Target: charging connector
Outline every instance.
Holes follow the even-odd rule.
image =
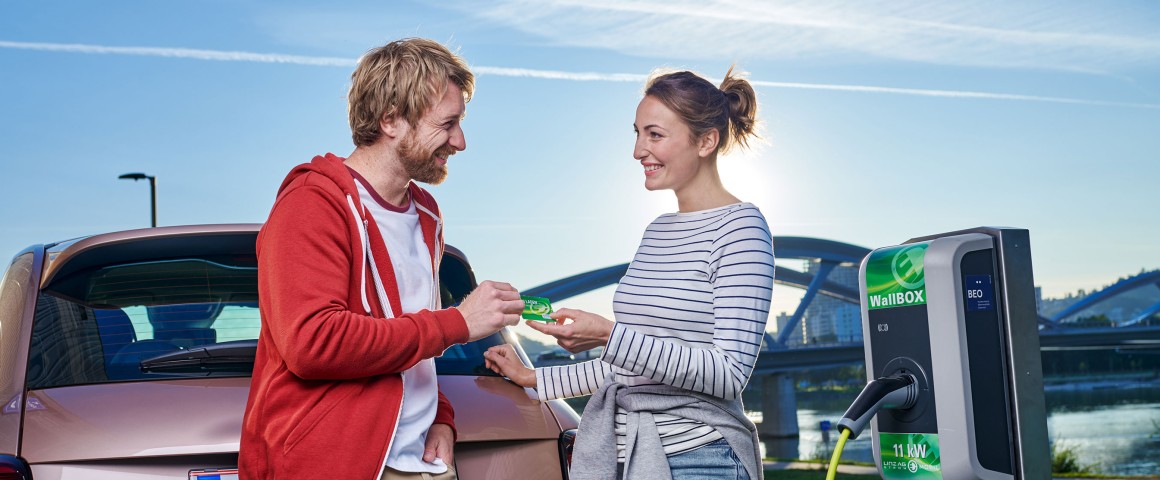
[[[850,430],[852,439],[856,439],[876,413],[882,409],[907,409],[913,407],[918,401],[919,390],[917,379],[911,374],[902,373],[876,379],[868,383],[844,414],[842,419],[838,423],[838,428]]]
[[[878,378],[867,384],[836,425],[841,432],[841,438],[831,460],[827,480],[832,480],[836,473],[837,466],[845,441],[850,438],[857,438],[869,423],[873,416],[883,409],[910,409],[918,403],[919,387],[917,379],[909,373],[900,373],[891,376]]]

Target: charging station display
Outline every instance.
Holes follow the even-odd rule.
[[[964,297],[967,311],[970,312],[994,310],[993,280],[991,275],[964,275]]]

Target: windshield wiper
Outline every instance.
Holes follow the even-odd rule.
[[[224,372],[225,373],[252,373],[257,344],[257,340],[241,340],[212,344],[164,354],[140,361],[140,368],[141,372],[166,373],[181,373],[204,374]]]

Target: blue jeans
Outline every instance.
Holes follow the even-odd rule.
[[[745,467],[725,439],[719,439],[696,449],[667,457],[673,480],[708,480],[727,479],[746,480],[750,479]],[[617,477],[623,477],[623,463],[619,463]]]

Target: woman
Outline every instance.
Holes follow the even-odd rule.
[[[534,329],[555,336],[562,347],[573,352],[605,345],[601,359],[573,365],[527,369],[509,346],[494,347],[484,355],[489,367],[520,385],[536,389],[541,400],[593,394],[585,410],[574,450],[571,479],[641,478],[716,478],[761,479],[762,475],[755,425],[745,417],[740,398],[758,355],[769,310],[774,271],[772,239],[766,221],[754,205],[742,202],[724,188],[717,167],[718,155],[737,145],[745,146],[754,134],[757,98],[749,82],[732,75],[732,68],[719,88],[691,72],[675,72],[651,78],[636,112],[634,157],[643,165],[647,190],[673,190],[678,202],[678,212],[660,216],[648,226],[635,256],[614,295],[615,322],[588,312],[564,308],[552,315],[557,324],[528,323]]]

